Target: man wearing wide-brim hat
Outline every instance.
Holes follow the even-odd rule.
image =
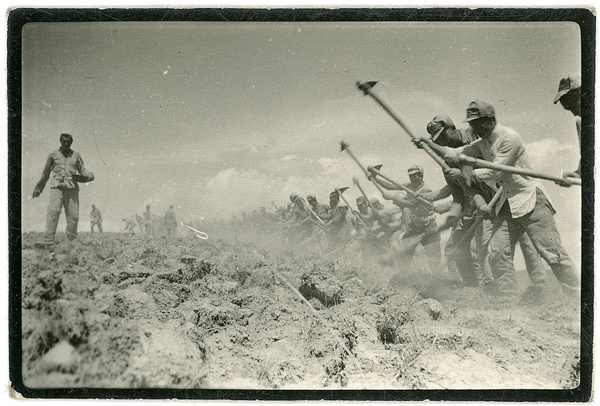
[[[476,181],[483,181],[497,188],[502,185],[502,192],[494,210],[496,215],[493,221],[492,237],[490,241],[490,263],[497,288],[497,293],[509,299],[516,298],[518,292],[517,281],[513,261],[516,243],[524,232],[528,234],[537,250],[549,265],[557,278],[565,295],[575,299],[580,293],[580,282],[573,263],[561,243],[560,236],[553,216],[555,211],[539,181],[517,174],[489,169],[479,168],[472,171],[472,175]],[[456,164],[462,163],[462,155],[483,159],[498,164],[531,170],[531,164],[522,138],[516,131],[497,122],[494,106],[482,100],[475,100],[468,105],[466,121],[470,127],[467,131],[473,132],[479,139],[471,144],[458,148],[442,147],[437,145],[429,139],[418,140],[425,143],[448,162]],[[505,220],[508,225],[509,234],[497,232]]]

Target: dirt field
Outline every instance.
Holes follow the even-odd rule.
[[[82,233],[75,242],[67,242],[61,234],[54,258],[43,257],[33,246],[42,234],[26,233],[22,241],[22,312],[23,382],[30,388],[100,387],[104,388],[367,389],[494,389],[498,388],[545,389],[573,388],[579,384],[580,314],[578,305],[562,299],[552,276],[543,302],[500,304],[485,296],[479,288],[462,288],[453,278],[434,278],[425,273],[401,273],[390,286],[390,279],[396,272],[383,266],[363,265],[356,256],[324,257],[312,252],[278,250],[277,236],[245,239],[238,232],[230,242],[211,232],[209,241],[183,234],[172,240],[144,240],[140,235]],[[521,290],[527,289],[527,275],[520,271]]]

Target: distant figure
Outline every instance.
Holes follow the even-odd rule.
[[[70,148],[74,138],[69,134],[63,133],[60,137],[60,145],[59,149],[50,153],[46,161],[41,178],[34,188],[32,197],[37,198],[43,191],[47,181],[50,179],[50,199],[47,211],[46,228],[44,244],[49,250],[54,248],[56,230],[63,205],[64,206],[67,223],[66,230],[67,237],[70,241],[76,239],[79,216],[79,189],[78,182],[84,183],[94,181],[94,174],[85,168],[81,155]]]
[[[177,227],[177,220],[176,215],[174,209],[174,205],[170,205],[168,210],[166,211],[165,216],[165,226],[167,230],[167,237],[169,237],[173,236]]]
[[[146,205],[146,210],[143,215],[144,227],[145,234],[152,236],[153,228],[152,215],[150,211],[150,205]]]
[[[100,233],[103,233],[102,224],[102,217],[100,212],[98,208],[94,205],[92,205],[92,209],[90,213],[90,221],[91,233],[94,233],[94,226],[97,226]]]
[[[554,99],[554,104],[560,101],[560,103],[564,109],[570,111],[576,118],[575,124],[580,146],[581,149],[581,79],[579,75],[571,75],[560,80],[558,91]],[[567,178],[570,177],[581,178],[581,163],[579,162],[578,168],[573,172],[569,172],[563,173],[563,177]],[[571,186],[567,183],[561,186]]]
[[[134,218],[132,217],[128,217],[130,218],[125,218],[121,220],[125,222],[125,229],[122,231],[127,232],[128,232],[129,235],[134,235],[135,233],[134,229],[136,224],[136,222]]]

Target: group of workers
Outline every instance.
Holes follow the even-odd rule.
[[[421,246],[426,255],[429,270],[436,274],[443,272],[440,232],[447,227],[453,229],[444,250],[448,271],[459,275],[466,286],[485,286],[490,293],[510,299],[517,294],[517,280],[513,261],[517,242],[521,248],[533,286],[542,289],[546,280],[545,263],[549,265],[566,295],[578,295],[580,283],[574,264],[562,245],[553,216],[555,212],[548,194],[536,179],[516,173],[469,166],[469,157],[517,168],[531,169],[524,141],[516,131],[498,123],[493,105],[480,100],[475,100],[466,107],[467,130],[461,132],[447,115],[437,115],[426,125],[428,136],[413,140],[418,147],[430,149],[445,161],[444,174],[446,185],[439,190],[432,190],[425,185],[423,167],[414,164],[408,168],[409,182],[401,185],[383,178],[376,168],[369,167],[367,177],[380,189],[383,198],[392,202],[396,209],[387,209],[375,198],[368,199],[364,193],[356,199],[356,211],[350,208],[340,188],[330,193],[328,205],[319,203],[313,194],[304,199],[295,193],[291,193],[288,208],[279,210],[276,218],[285,224],[286,239],[293,244],[303,244],[314,239],[324,243],[326,253],[337,252],[349,246],[369,256],[378,257],[381,263],[405,268],[410,263],[417,247]],[[94,175],[85,168],[80,154],[70,148],[74,138],[70,134],[60,134],[60,149],[50,153],[41,177],[33,192],[34,199],[39,196],[50,178],[50,202],[48,206],[44,245],[53,247],[58,220],[63,206],[67,219],[66,235],[69,240],[76,239],[79,214],[79,183],[94,181]],[[576,130],[581,144],[581,81],[577,75],[561,79],[554,103],[559,103],[576,117]],[[153,236],[155,223],[148,204],[139,225],[145,234]],[[164,215],[167,237],[174,235],[178,222],[172,204]],[[102,215],[93,204],[91,215],[91,232],[96,225],[102,233]],[[580,163],[576,171],[565,173],[561,186],[570,187],[572,178],[580,178],[582,168]],[[135,222],[126,219],[125,231],[132,234]],[[435,204],[448,197],[452,197],[451,204]],[[404,195],[389,192],[400,189]]]
[[[465,121],[470,127],[461,132],[448,115],[436,115],[426,126],[428,137],[418,137],[414,141],[419,148],[429,148],[444,160],[445,187],[434,191],[425,185],[423,168],[415,164],[408,168],[409,183],[401,185],[383,178],[377,168],[369,167],[367,178],[378,186],[383,198],[397,206],[395,210],[384,209],[377,199],[368,200],[364,194],[356,199],[356,211],[339,202],[344,190],[336,190],[330,194],[330,206],[319,203],[313,195],[308,195],[306,201],[294,193],[290,196],[291,206],[287,212],[280,212],[280,217],[294,225],[286,229],[293,243],[312,241],[318,235],[326,235],[328,252],[338,250],[340,246],[378,257],[379,262],[405,271],[409,268],[417,247],[422,246],[430,273],[439,274],[443,272],[440,232],[448,227],[452,229],[444,250],[448,273],[459,275],[465,286],[483,286],[486,292],[508,301],[513,300],[519,293],[514,261],[517,242],[520,247],[531,283],[528,292],[534,296],[543,295],[547,281],[546,263],[552,271],[565,295],[578,298],[581,283],[575,266],[563,246],[554,218],[555,211],[548,193],[537,179],[522,174],[495,169],[473,168],[470,157],[527,171],[532,169],[524,142],[516,131],[499,123],[493,105],[476,99],[467,106]],[[576,75],[561,79],[554,103],[559,103],[575,116],[577,133],[581,143],[580,79]],[[568,188],[574,179],[580,178],[581,163],[575,171],[566,173],[555,183]],[[393,190],[405,191],[394,195]],[[452,197],[450,204],[443,200]]]

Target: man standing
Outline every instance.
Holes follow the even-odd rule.
[[[576,120],[575,123],[580,147],[581,149],[581,79],[579,75],[571,75],[560,80],[558,91],[554,99],[554,103],[555,105],[559,100],[564,109],[569,111],[574,115]],[[563,173],[563,177],[567,178],[570,177],[581,178],[581,163],[579,162],[578,168],[573,172],[569,172]],[[567,183],[560,185],[564,186],[568,186],[571,184]]]
[[[168,210],[165,213],[165,226],[167,230],[167,237],[169,238],[173,236],[177,227],[177,220],[176,215],[174,209],[174,205],[170,205]]]
[[[146,210],[143,215],[144,226],[145,234],[149,236],[153,236],[153,222],[152,215],[150,211],[150,205],[146,205]]]
[[[92,205],[92,209],[90,213],[91,234],[92,233],[94,233],[94,226],[97,226],[100,233],[103,233],[102,224],[102,217],[100,212],[98,208],[94,205]]]
[[[388,263],[394,257],[399,265],[409,266],[419,243],[423,246],[427,257],[427,262],[430,272],[437,274],[441,272],[441,240],[435,218],[435,212],[432,206],[427,205],[409,195],[405,198],[393,195],[387,192],[382,194],[386,200],[390,200],[403,210],[403,217],[405,232],[399,245],[392,245],[392,256],[383,259],[382,263]],[[413,165],[407,169],[410,181],[403,186],[416,193],[426,193],[432,191],[425,185],[423,168],[417,165]],[[397,186],[378,178],[376,172],[372,171],[373,179],[383,187],[389,190],[401,190]]]
[[[56,230],[62,208],[64,206],[67,223],[66,232],[68,240],[74,240],[77,236],[77,231],[79,216],[79,189],[78,182],[84,183],[94,181],[94,174],[85,168],[81,155],[77,152],[71,149],[73,138],[70,134],[63,133],[60,137],[60,145],[59,149],[50,153],[46,161],[41,178],[34,188],[32,197],[37,198],[42,192],[48,180],[50,179],[50,199],[47,212],[46,229],[44,243],[48,248],[52,249],[54,245]]]
[[[473,176],[476,181],[495,182],[504,189],[496,206],[490,245],[490,264],[499,294],[509,299],[515,298],[517,294],[517,280],[513,262],[515,247],[523,233],[527,233],[536,249],[550,266],[566,295],[576,296],[580,290],[580,282],[573,263],[562,245],[556,224],[553,217],[554,209],[538,183],[521,175],[496,170],[479,168],[473,171]],[[497,122],[493,105],[480,100],[475,100],[468,105],[466,119],[472,132],[480,138],[471,144],[458,148],[440,147],[430,140],[423,140],[428,146],[441,155],[450,163],[462,163],[461,154],[504,165],[514,166],[518,168],[531,169],[529,158],[523,141],[516,131]],[[498,232],[504,221],[508,227],[508,233]]]

